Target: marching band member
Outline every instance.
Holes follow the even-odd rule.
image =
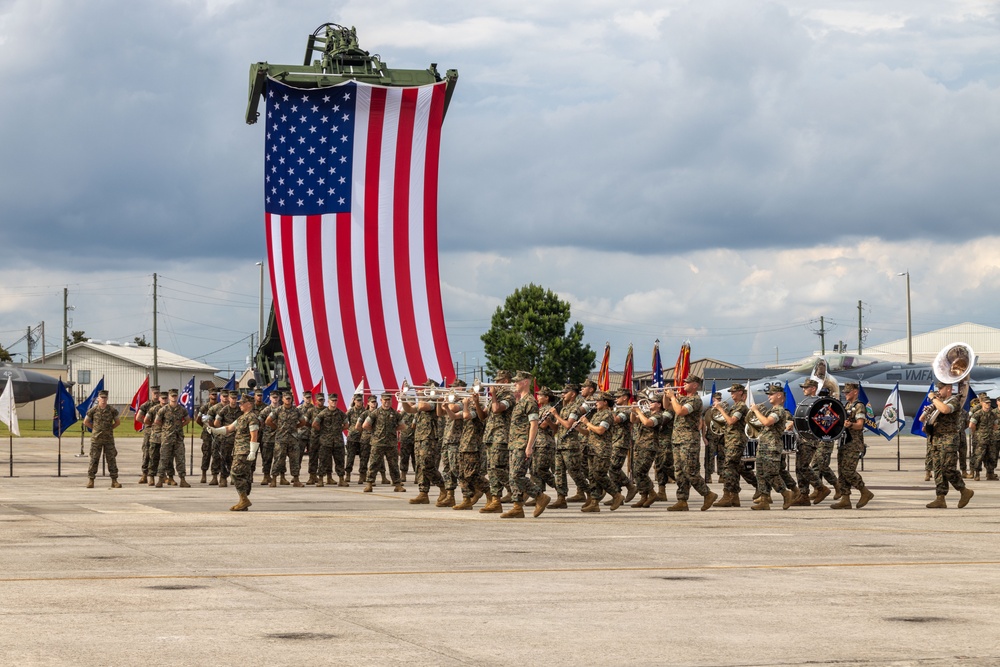
[[[702,412],[702,401],[698,393],[703,382],[699,376],[692,374],[684,382],[683,387],[686,395],[681,396],[671,388],[664,392],[663,402],[669,402],[675,415],[672,435],[674,451],[674,469],[678,487],[676,503],[668,508],[669,511],[688,511],[687,503],[690,488],[693,487],[704,498],[701,510],[706,512],[719,497],[708,486],[699,473],[700,434],[698,427]]]

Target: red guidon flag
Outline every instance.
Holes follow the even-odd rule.
[[[606,342],[606,346],[601,366],[597,380],[598,389],[602,391],[608,391],[610,384],[610,380],[609,376],[610,372],[609,366],[610,358],[610,344]]]
[[[622,378],[621,388],[627,390],[631,399],[633,388],[634,364],[633,357],[633,347],[630,343],[628,350]]]
[[[363,375],[373,392],[397,388],[404,376],[417,386],[430,378],[451,380],[454,376],[444,319],[439,276],[437,229],[437,189],[440,136],[444,113],[445,83],[411,87],[380,87],[353,81],[326,88],[297,89],[269,78],[266,89],[265,188],[265,224],[274,307],[291,384],[295,387],[313,387],[325,377],[327,389],[347,397]]]
[[[149,377],[148,374],[144,381],[135,394],[130,404],[130,409],[135,413],[134,424],[134,431],[141,431],[143,428],[143,423],[138,417],[139,408],[149,400]]]
[[[677,361],[674,370],[674,385],[683,387],[685,381],[690,373],[690,362],[691,346],[690,341],[684,341],[680,349]],[[685,394],[682,388],[678,393]]]

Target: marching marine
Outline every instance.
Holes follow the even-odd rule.
[[[108,391],[103,390],[98,393],[97,404],[89,409],[84,419],[84,426],[92,430],[87,488],[93,488],[100,458],[104,454],[111,480],[111,488],[122,488],[118,480],[118,469],[116,459],[117,453],[114,437],[114,430],[120,423],[119,413],[116,408],[108,404]]]

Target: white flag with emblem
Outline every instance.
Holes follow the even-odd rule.
[[[2,394],[0,394],[0,421],[7,425],[13,435],[20,436],[18,421],[14,399],[12,378],[8,376],[6,386]]]
[[[890,440],[905,426],[905,418],[899,393],[898,382],[889,396],[882,412],[878,427],[878,432],[886,438]]]

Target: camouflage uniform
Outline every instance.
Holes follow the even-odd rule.
[[[968,472],[968,465],[969,441],[967,435],[967,430],[969,426],[970,419],[970,415],[968,411],[962,410],[960,421],[960,426],[959,435],[960,439],[958,451],[959,457],[959,464],[960,470]]]
[[[348,423],[348,436],[345,466],[345,471],[348,476],[352,475],[355,458],[360,456],[362,431],[358,426],[359,420],[363,422],[365,410],[364,405],[359,406],[353,403],[347,413]],[[365,476],[367,468],[367,458],[361,457],[359,461],[359,479]]]
[[[258,414],[260,425],[258,436],[261,443],[260,448],[260,456],[262,468],[262,472],[265,478],[270,478],[273,467],[273,463],[275,450],[276,426],[267,426],[267,419],[272,415],[276,415],[280,407],[280,400],[279,402],[270,404],[263,408]]]
[[[438,422],[434,409],[430,410],[419,410],[415,415],[414,426],[415,436],[414,450],[416,462],[415,480],[421,493],[428,493],[430,486],[443,487],[444,481],[438,469]]]
[[[298,451],[300,441],[296,435],[303,417],[299,408],[291,405],[282,405],[271,417],[275,424],[275,446],[272,467],[272,477],[284,476],[286,469],[286,456],[289,462],[290,472],[293,477],[299,477],[301,456]]]
[[[145,417],[153,407],[159,405],[158,396],[145,401],[139,408],[137,414],[137,419],[143,422],[142,460],[141,467],[142,476],[146,476],[149,472],[149,446],[151,437],[152,429],[145,425]]]
[[[706,480],[718,470],[721,477],[724,453],[724,433],[716,435],[710,427],[711,416],[714,412],[710,409],[704,416],[705,426],[704,439],[705,437],[704,470]]]
[[[470,500],[476,492],[485,493],[489,489],[487,480],[481,473],[480,465],[482,441],[485,424],[478,416],[477,412],[472,408],[469,418],[461,421],[461,431],[458,454],[459,460],[459,480],[463,497]]]
[[[370,455],[366,483],[374,484],[377,472],[381,468],[383,458],[389,472],[391,482],[394,486],[400,483],[399,471],[397,461],[397,434],[400,418],[400,414],[393,409],[380,407],[368,414],[364,423],[371,426]]]
[[[687,501],[692,487],[702,496],[706,496],[711,492],[703,477],[699,474],[700,434],[698,427],[702,410],[702,401],[699,395],[695,394],[691,396],[678,396],[678,402],[688,409],[688,414],[675,416],[672,435],[674,459],[674,470],[678,488],[677,495],[678,501]]]
[[[780,473],[781,469],[781,457],[783,449],[783,436],[789,413],[781,405],[775,406],[768,405],[757,408],[765,418],[775,418],[774,424],[761,429],[758,441],[759,442],[756,459],[757,489],[758,494],[766,496],[772,487],[779,493],[784,493],[787,489],[786,484]]]
[[[613,496],[619,493],[620,488],[613,483],[609,474],[611,463],[614,415],[612,410],[608,408],[596,410],[588,420],[591,424],[601,427],[606,427],[604,433],[600,434],[589,430],[591,453],[588,470],[588,479],[590,483],[590,494],[599,501],[606,493]]]
[[[119,415],[117,409],[109,405],[101,408],[95,403],[88,411],[85,418],[92,424],[92,430],[88,474],[89,479],[95,479],[102,453],[105,457],[109,474],[112,480],[116,480],[118,476],[118,469],[116,459],[117,453],[114,437],[114,424]]]
[[[484,439],[489,448],[489,480],[491,494],[498,497],[503,495],[503,488],[509,484],[509,453],[507,440],[510,426],[511,410],[515,402],[512,392],[500,388],[486,408],[488,413],[484,435]],[[501,412],[493,412],[493,405],[503,405],[505,409]]]
[[[539,493],[544,492],[547,486],[555,489],[555,479],[553,473],[555,462],[555,439],[553,430],[549,427],[553,425],[551,418],[540,419],[531,459],[531,478]],[[549,405],[539,408],[540,413],[547,412]]]
[[[207,429],[210,424],[206,420],[212,407],[218,403],[209,403],[199,406],[196,414],[196,418],[202,427],[200,438],[202,443],[201,448],[202,455],[201,462],[201,468],[202,473],[207,473],[211,465],[213,450],[213,436]]]
[[[584,490],[589,489],[589,484],[586,478],[583,465],[583,444],[577,427],[570,430],[560,425],[558,431],[558,436],[556,449],[555,476],[556,490],[559,495],[568,496],[568,485],[567,474],[571,477],[578,488]],[[576,398],[571,404],[563,406],[559,413],[562,420],[576,420],[580,415],[582,402],[581,398]]]
[[[861,430],[847,429],[847,436],[838,452],[838,479],[842,494],[848,494],[852,488],[862,490],[866,487],[861,476],[857,471],[859,460],[863,456],[865,447],[864,438],[864,426]],[[848,423],[866,419],[866,405],[856,400],[845,405]]]
[[[161,444],[162,425],[155,422],[157,413],[167,404],[158,402],[146,412],[145,425],[151,426],[151,430],[148,447],[147,471],[149,476],[152,477],[156,475],[159,469],[159,464]]]
[[[404,412],[401,416],[400,422],[399,441],[399,467],[401,474],[405,476],[409,472],[411,461],[415,470],[416,466],[414,451],[415,434],[414,429],[414,414]],[[460,424],[456,424],[454,428],[458,432],[460,437]]]
[[[347,415],[337,407],[331,407],[332,403],[325,408],[316,411],[312,424],[314,429],[318,429],[317,476],[322,477],[331,475],[335,467],[338,476],[344,476],[344,467],[343,463],[345,451],[343,432],[347,427]]]
[[[222,474],[224,463],[222,453],[222,446],[224,440],[222,436],[211,435],[211,445],[212,447],[210,465],[213,476]],[[220,402],[210,407],[206,413],[208,425],[214,426],[219,413],[228,405],[228,398],[223,398]]]
[[[673,425],[675,418],[672,408],[663,410],[660,414],[661,420],[657,458],[655,462],[656,470],[656,481],[659,486],[666,486],[672,479],[676,479],[674,470],[675,464],[673,448]]]
[[[612,437],[610,467],[609,475],[612,483],[618,491],[631,484],[628,476],[624,470],[625,464],[632,446],[632,426],[628,412],[616,411],[612,410]]]
[[[358,449],[359,464],[359,474],[358,479],[360,484],[362,480],[367,479],[368,469],[368,465],[370,460],[371,434],[369,431],[361,430]],[[365,409],[361,414],[360,419],[362,424],[375,409]]]
[[[322,410],[326,409],[325,405],[315,405],[310,403],[307,407],[305,412],[306,426],[300,434],[302,438],[302,454],[309,456],[308,469],[311,479],[317,474],[320,455],[319,433],[311,427],[317,415]],[[324,396],[317,394],[316,399],[322,401]]]
[[[173,474],[171,468],[175,467],[181,480],[185,479],[184,464],[184,437],[183,428],[189,417],[186,408],[181,405],[168,405],[162,407],[156,414],[155,423],[161,426],[161,443],[158,472],[161,477]]]
[[[663,419],[663,412],[657,412],[647,416],[653,423],[649,426],[639,423],[635,435],[634,450],[635,454],[634,469],[634,478],[638,493],[646,495],[654,492],[654,486],[649,474],[651,469],[661,454],[661,438]]]
[[[933,427],[933,434],[928,437],[932,454],[936,492],[937,496],[945,496],[949,489],[949,484],[960,492],[966,487],[958,468],[958,458],[959,430],[961,422],[961,404],[959,395],[951,395],[945,403],[952,408],[952,412],[947,414],[940,413]]]
[[[984,463],[988,475],[993,476],[995,469],[995,461],[991,461],[989,457],[993,432],[996,419],[996,412],[992,409],[986,410],[980,409],[971,413],[970,418],[970,426],[975,426],[975,431],[973,435],[973,450],[971,466],[971,471],[977,475],[981,474]]]
[[[220,471],[220,475],[227,476],[232,471],[235,441],[235,434],[231,433],[224,435],[220,435],[216,439],[219,443]],[[227,404],[218,411],[216,415],[216,421],[221,426],[227,426],[233,423],[239,418],[242,413],[239,407]]]
[[[251,433],[259,431],[259,418],[256,412],[252,409],[242,414],[235,421],[235,430],[233,434],[232,465],[232,473],[233,485],[239,494],[246,497],[250,494],[252,486],[252,468],[246,457],[250,454]]]
[[[444,428],[440,431],[443,433],[442,444],[442,457],[443,467],[442,476],[445,483],[445,489],[454,491],[457,487],[459,476],[458,451],[459,442],[461,437],[461,423],[445,416]]]
[[[527,475],[531,463],[526,453],[532,423],[536,423],[538,419],[538,408],[536,399],[528,392],[516,402],[510,414],[510,425],[507,438],[508,454],[508,474],[511,488],[512,502],[517,503],[522,503],[527,495],[532,497],[538,495],[539,491],[533,481],[529,482]]]
[[[833,448],[836,443],[834,440],[817,440],[815,451],[810,466],[814,476],[817,480],[821,481],[825,479],[831,487],[838,488],[838,478],[833,472],[830,465]]]
[[[746,444],[745,421],[749,409],[746,403],[742,401],[736,401],[729,411],[730,417],[736,417],[736,421],[731,425],[724,426],[724,466],[721,474],[725,491],[738,495],[741,490],[739,482],[741,476],[753,489],[757,488],[757,478],[753,470],[747,467],[742,460]]]
[[[996,470],[998,463],[998,449],[1000,449],[1000,411],[1000,406],[993,409],[995,419],[989,435],[988,444],[984,461],[988,468],[992,466],[994,473],[994,480],[996,477]]]

